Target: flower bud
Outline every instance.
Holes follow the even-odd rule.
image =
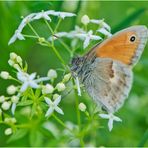
[[[60,91],[64,91],[65,89],[66,88],[64,83],[58,83],[56,86],[57,89],[60,93]]]
[[[15,60],[17,58],[17,54],[13,52],[11,53],[10,54],[10,58],[11,60]]]
[[[16,60],[20,65],[22,65],[22,58],[19,56],[18,57],[17,55]]]
[[[2,107],[3,110],[8,110],[10,108],[11,104],[11,103],[6,101],[4,102],[3,102],[1,107]]]
[[[85,16],[82,16],[81,21],[84,25],[87,25],[90,21],[89,17],[87,15],[83,15]]]
[[[10,95],[12,95],[16,93],[17,89],[18,88],[13,85],[11,85],[7,87],[7,93]]]
[[[40,43],[41,43],[45,42],[45,38],[41,37],[38,39]]]
[[[85,112],[86,108],[86,105],[84,103],[80,103],[79,106],[78,106],[80,111]]]
[[[53,97],[54,101],[55,100],[61,95],[57,94],[54,94]]]
[[[11,67],[12,66],[16,63],[10,59],[9,58],[8,63]]]
[[[67,74],[66,74],[63,79],[63,82],[68,82],[71,76],[71,73]]]
[[[7,71],[3,71],[0,73],[0,77],[4,79],[8,79],[9,77],[9,73]]]
[[[13,117],[14,118],[6,117],[4,120],[5,123],[16,123],[16,119]]]
[[[49,73],[47,75],[50,79],[54,79],[57,78],[57,72],[55,70],[51,69],[47,72]]]
[[[12,96],[11,101],[14,103],[18,103],[19,99],[20,98],[16,96]]]
[[[5,100],[5,96],[0,96],[0,103],[4,102]]]
[[[16,69],[20,69],[20,66],[18,64],[14,64],[13,67]]]
[[[11,128],[7,128],[4,133],[6,134],[4,135],[8,135],[12,134],[12,129]]]
[[[46,84],[46,85],[42,87],[42,93],[45,94],[51,94],[54,90],[53,86],[49,84]]]

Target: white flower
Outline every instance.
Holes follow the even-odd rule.
[[[52,15],[57,16],[63,19],[66,17],[70,17],[77,16],[73,13],[65,12],[55,12],[55,11],[49,14]]]
[[[104,23],[104,19],[98,20],[93,19],[91,20],[90,21],[90,22],[96,24],[100,25],[101,28],[104,28],[108,30],[109,31],[111,31],[111,27],[105,22]]]
[[[14,115],[16,108],[16,104],[18,103],[19,99],[19,97],[17,96],[12,96],[11,101],[12,101],[12,105],[11,110],[13,115]]]
[[[80,103],[78,107],[79,107],[79,111],[80,110],[83,112],[85,112],[86,108],[86,105],[84,103]]]
[[[10,77],[8,72],[7,71],[3,71],[0,73],[0,77],[4,79],[9,79],[9,77]]]
[[[93,35],[93,31],[91,29],[88,33],[84,34],[78,34],[75,36],[83,40],[84,40],[83,47],[84,48],[86,48],[89,44],[91,39],[92,40],[99,40],[103,39],[99,36]]]
[[[55,102],[50,101],[52,100],[46,97],[45,98],[45,102],[48,104],[49,108],[46,113],[45,116],[45,117],[49,117],[53,112],[54,110],[59,113],[63,115],[65,113],[58,107],[58,103],[59,104],[61,100],[61,96],[60,96],[55,100],[53,101]]]
[[[4,102],[5,100],[5,96],[0,96],[0,103]]]
[[[60,92],[60,91],[64,91],[65,89],[66,88],[64,83],[59,83],[56,85],[56,89]]]
[[[89,17],[87,15],[83,15],[85,16],[82,16],[81,21],[84,25],[87,25],[90,21]]]
[[[80,85],[78,77],[77,76],[74,80],[77,88],[78,94],[78,96],[81,96],[81,92]]]
[[[57,72],[55,70],[51,69],[50,69],[47,74],[47,76],[51,79],[53,79],[57,78]]]
[[[17,87],[13,85],[11,85],[7,87],[7,93],[10,95],[12,95],[16,93],[17,89]]]
[[[24,18],[20,24],[18,28],[15,32],[14,34],[9,41],[8,44],[9,45],[15,42],[17,38],[18,39],[21,40],[25,40],[25,39],[21,32],[22,32],[23,28],[25,27],[27,23],[33,20],[32,18],[34,17],[36,13],[33,13],[29,15]]]
[[[18,39],[21,40],[25,40],[24,36],[22,35],[20,30],[16,30],[15,33],[11,38],[8,43],[8,45],[9,45],[15,42],[17,38]]]
[[[47,15],[49,15],[46,10],[45,13],[43,10],[42,12],[36,13],[35,17],[32,18],[35,20],[37,20],[43,18],[49,21],[51,21],[51,18]]]
[[[111,33],[104,28],[101,28],[97,30],[99,32],[103,34],[108,37],[111,37],[113,35]]]
[[[109,119],[108,124],[109,131],[111,131],[113,127],[113,121],[121,122],[122,121],[119,117],[115,116],[111,113],[107,114],[99,114],[100,117],[105,119]]]
[[[8,135],[12,134],[12,129],[11,128],[7,128],[4,133],[6,134],[4,135]]]
[[[48,84],[46,84],[46,85],[42,87],[42,93],[45,94],[49,94],[53,93],[54,89],[52,85]]]
[[[67,73],[69,74],[64,75],[63,82],[68,82],[71,77],[71,73]]]
[[[36,79],[35,80],[36,74],[37,73],[33,73],[29,75],[28,73],[24,72],[19,70],[17,73],[17,76],[18,80],[19,80],[23,83],[21,88],[20,91],[22,92],[27,91],[25,90],[29,87],[34,88],[39,88],[39,87],[38,83],[49,80],[49,78],[47,77],[43,77]]]
[[[2,107],[3,110],[8,110],[10,108],[11,104],[11,102],[10,102],[4,101],[6,102],[3,102],[1,107]]]

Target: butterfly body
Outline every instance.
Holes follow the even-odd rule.
[[[103,107],[108,113],[113,113],[119,109],[123,105],[124,101],[128,96],[132,86],[133,76],[132,71],[132,67],[136,64],[140,57],[142,53],[148,37],[148,29],[144,26],[134,26],[121,31],[117,33],[110,38],[98,45],[91,49],[87,54],[82,57],[75,58],[72,62],[72,67],[71,69],[74,76],[78,76],[80,80],[84,85],[88,93],[95,102]]]

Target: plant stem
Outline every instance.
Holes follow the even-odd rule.
[[[73,54],[69,47],[59,38],[58,39],[59,41],[68,52],[69,52],[71,58],[72,56],[73,58]]]
[[[37,37],[40,38],[40,37],[36,31],[35,30],[29,22],[28,24],[30,28]]]
[[[69,128],[67,127],[63,121],[59,119],[56,115],[52,114],[52,115],[57,122],[67,129],[71,132],[74,132]]]
[[[62,20],[62,18],[60,18],[55,28],[54,33],[56,33],[58,28],[59,28],[59,26]]]
[[[76,89],[75,91],[75,95],[76,99],[75,98],[76,102],[75,101],[76,105],[76,109],[77,115],[77,120],[79,128],[79,134],[81,130],[81,122],[80,111],[78,107],[79,105],[79,100]],[[81,133],[80,135],[80,143],[82,147],[84,147],[84,143],[83,138],[84,137]],[[74,80],[73,81],[73,85],[75,85]]]
[[[52,34],[53,36],[54,32],[47,20],[44,19],[45,22],[47,26]]]
[[[29,35],[23,34],[24,37],[33,38],[38,38],[38,36]]]

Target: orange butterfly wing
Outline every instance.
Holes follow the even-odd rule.
[[[110,38],[105,41],[99,45],[94,48],[95,52],[97,57],[104,58],[110,58],[114,60],[116,60],[128,65],[135,65],[136,63],[139,59],[142,53],[148,37],[148,31],[146,27],[144,26],[135,26],[123,30],[117,33]]]

